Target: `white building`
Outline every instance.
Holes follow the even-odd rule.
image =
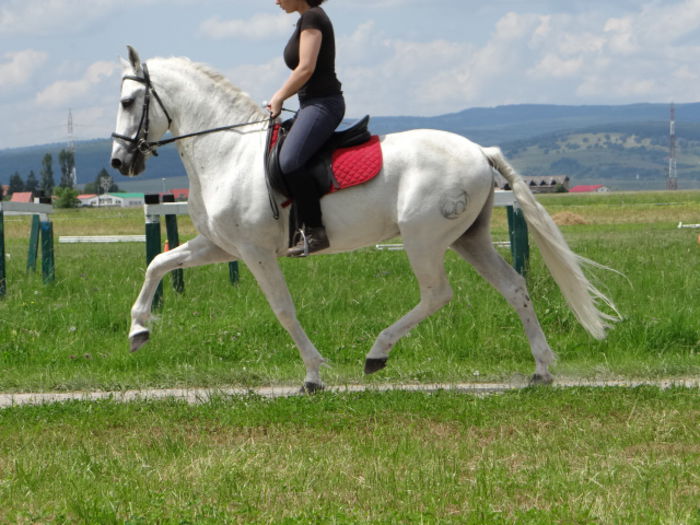
[[[144,202],[144,195],[141,193],[109,193],[100,195],[91,194],[79,195],[78,198],[81,202],[81,206],[86,207],[132,207],[143,206]]]

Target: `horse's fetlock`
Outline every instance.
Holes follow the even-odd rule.
[[[529,386],[544,386],[553,384],[554,378],[551,373],[547,372],[545,373],[535,373],[531,378],[529,382]]]

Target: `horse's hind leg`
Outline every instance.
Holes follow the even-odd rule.
[[[444,266],[444,250],[436,246],[427,246],[405,239],[404,246],[420,288],[420,301],[413,309],[399,320],[381,332],[367,356],[365,363],[365,373],[371,374],[385,367],[391,350],[397,341],[422,321],[434,313],[450,301],[452,295],[452,291],[446,276]]]
[[[151,316],[151,308],[156,289],[159,283],[168,272],[177,269],[234,260],[235,256],[226,252],[201,235],[169,251],[157,255],[148,266],[141,291],[131,310],[131,327],[129,333],[129,339],[131,343],[131,351],[136,351],[149,340],[149,331],[146,325]]]
[[[473,265],[480,275],[495,287],[515,310],[518,314],[524,327],[536,364],[535,372],[531,380],[531,384],[550,384],[554,379],[547,368],[554,361],[555,356],[548,344],[545,336],[541,328],[526,288],[525,279],[512,268],[498,253],[493,246],[488,224],[490,214],[486,213],[461,237],[451,246],[460,256]]]

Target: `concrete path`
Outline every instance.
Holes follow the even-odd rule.
[[[252,395],[269,398],[289,397],[300,394],[300,387],[275,386],[249,388],[239,387],[172,389],[152,389],[117,391],[46,393],[26,393],[0,394],[0,409],[14,406],[37,405],[78,400],[87,402],[107,399],[123,402],[146,400],[171,399],[183,400],[191,404],[207,402],[211,397]],[[525,388],[528,384],[524,380],[507,383],[449,383],[419,384],[384,384],[328,386],[325,391],[337,393],[400,391],[410,391],[433,392],[441,390],[460,392],[466,394],[483,396]],[[572,379],[560,379],[555,381],[553,388],[592,387],[608,387],[631,388],[642,386],[653,386],[662,389],[677,387],[696,389],[700,392],[700,377],[652,380],[610,380],[604,381]]]

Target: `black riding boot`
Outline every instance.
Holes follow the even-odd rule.
[[[287,251],[287,257],[303,257],[315,252],[325,249],[330,246],[322,220],[322,215],[320,203],[321,194],[315,182],[305,173],[298,172],[286,179],[290,182],[291,189],[299,220],[300,228],[299,241]]]
[[[315,252],[328,248],[330,245],[325,229],[322,225],[318,227],[303,227],[299,233],[299,241],[292,247],[287,250],[287,257],[305,257]]]

